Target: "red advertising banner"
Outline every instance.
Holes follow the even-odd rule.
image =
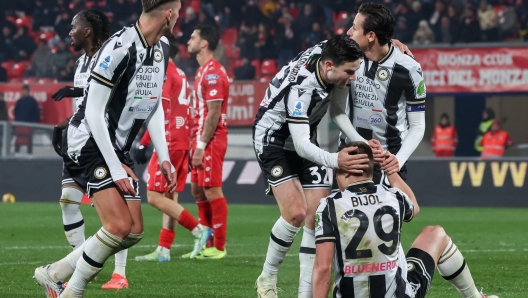
[[[51,97],[52,94],[65,85],[63,84],[30,84],[30,93],[37,101],[40,108],[41,115],[40,122],[42,124],[50,124],[54,125],[65,119],[73,114],[73,106],[72,108],[73,99],[64,99],[59,102],[55,102]],[[9,120],[14,121],[14,110],[17,100],[21,97],[23,84],[15,84],[11,83],[9,84],[0,84],[0,92],[4,92],[4,98],[8,111]]]
[[[412,49],[414,57],[421,65],[428,94],[437,93],[488,93],[511,92],[528,92],[528,47],[513,47],[509,48],[475,48],[453,49]]]
[[[255,116],[264,97],[265,92],[268,86],[268,83],[255,82],[251,82],[235,82],[231,83],[227,112],[228,126],[252,126],[254,121]]]

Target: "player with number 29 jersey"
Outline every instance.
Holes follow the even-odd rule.
[[[395,297],[400,298],[412,296],[411,291],[407,285],[407,265],[402,250],[399,251],[401,226],[403,221],[410,221],[413,217],[413,204],[406,194],[396,188],[388,188],[382,185],[375,185],[371,180],[350,185],[345,191],[336,193],[326,198],[322,199],[316,213],[316,243],[334,242],[336,246],[336,254],[334,258],[334,271],[335,280],[334,297]]]

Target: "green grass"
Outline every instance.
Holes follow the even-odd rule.
[[[178,257],[192,248],[192,239],[189,232],[179,226],[172,254],[172,260],[168,263],[140,263],[133,261],[134,257],[152,252],[156,245],[161,223],[161,213],[149,206],[144,204],[145,238],[129,251],[127,273],[131,288],[118,292],[101,291],[100,286],[110,278],[113,268],[113,256],[109,260],[97,279],[88,286],[85,297],[257,297],[252,287],[261,270],[268,244],[270,229],[279,215],[277,206],[245,205],[230,205],[229,210],[229,219],[227,253],[226,259],[202,261],[182,259]],[[471,269],[478,288],[483,287],[485,292],[497,294],[500,298],[513,297],[528,297],[528,282],[526,278],[528,255],[527,230],[528,222],[527,209],[431,208],[422,208],[421,214],[411,223],[404,225],[402,242],[406,250],[423,226],[437,224],[443,226],[463,253]],[[45,297],[31,277],[36,267],[58,260],[70,251],[62,229],[61,213],[59,204],[41,203],[0,204],[0,297]],[[298,284],[298,259],[297,254],[300,241],[299,235],[280,270],[278,286],[284,290],[279,297],[295,297]],[[428,296],[440,298],[460,297],[455,289],[436,274]],[[83,205],[82,210],[87,226],[86,236],[92,234],[101,226],[93,207]],[[189,212],[196,214],[196,206],[188,205]]]

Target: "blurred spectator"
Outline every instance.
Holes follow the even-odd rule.
[[[408,12],[406,17],[408,22],[407,23],[408,27],[411,32],[415,32],[417,29],[420,21],[426,18],[426,14],[422,11],[422,3],[416,0],[411,3],[411,10]]]
[[[258,40],[255,45],[257,52],[258,57],[260,60],[267,59],[277,59],[277,54],[275,46],[275,41],[274,37],[270,34],[268,26],[264,23],[260,23],[258,29]]]
[[[213,18],[208,15],[203,11],[200,11],[198,15],[198,25],[207,26],[217,27],[217,25]]]
[[[49,7],[51,5],[46,5],[44,4],[48,4],[43,2],[43,0],[36,0],[32,15],[33,31],[38,31],[41,27],[46,26],[50,26],[51,24],[51,11]]]
[[[8,112],[5,100],[4,99],[4,93],[2,92],[0,92],[0,121],[8,121]],[[1,134],[3,130],[1,128],[0,130],[0,134]],[[1,141],[1,137],[0,139]]]
[[[247,4],[241,8],[242,16],[242,24],[244,24],[247,26],[256,25],[258,24],[265,19],[260,9],[256,6],[255,1],[256,0],[249,0]]]
[[[36,47],[34,40],[28,34],[28,28],[24,26],[18,28],[17,33],[13,37],[13,46],[17,51],[15,59],[18,60],[22,60],[29,59],[34,52]]]
[[[51,61],[52,67],[53,65],[53,70],[56,75],[64,68],[70,59],[74,57],[72,53],[68,49],[64,40],[60,40],[58,44],[56,53],[52,55]]]
[[[220,19],[219,26],[220,32],[222,32],[227,28],[231,28],[236,26],[235,18],[232,13],[231,8],[227,6],[223,7],[223,12],[220,13]]]
[[[41,39],[39,43],[38,47],[33,56],[31,60],[31,69],[27,71],[29,75],[34,75],[37,79],[42,78],[49,78],[53,77],[53,68],[51,62],[52,55],[51,50],[47,44],[46,41]]]
[[[519,34],[520,40],[528,41],[528,14],[526,13],[522,13],[519,19],[520,19]]]
[[[403,43],[407,43],[411,41],[412,39],[412,32],[408,29],[407,25],[407,21],[405,17],[403,16],[399,16],[394,30],[393,38],[399,40]]]
[[[436,42],[440,42],[441,38],[440,39],[441,33],[441,21],[442,17],[446,15],[444,2],[440,0],[437,0],[435,4],[435,9],[432,15],[429,20],[429,22],[430,26],[433,31],[436,38],[435,40]]]
[[[458,143],[458,137],[457,132],[454,126],[452,126],[449,120],[449,116],[445,113],[443,113],[440,118],[440,122],[435,128],[431,140],[431,145],[433,152],[436,157],[453,157]]]
[[[58,73],[57,78],[59,82],[70,82],[74,80],[74,77],[77,65],[75,60],[72,56],[67,62],[64,68],[60,69],[59,69]]]
[[[50,10],[50,22],[51,20],[50,26],[55,26],[60,19],[61,15],[61,13],[65,10],[69,10],[66,0],[56,0],[56,4],[51,7]]]
[[[275,12],[277,8],[277,5],[275,0],[264,0],[261,6],[260,7],[262,14],[266,17],[271,17]]]
[[[494,120],[489,131],[484,135],[480,143],[483,148],[481,158],[486,159],[498,158],[503,156],[505,149],[512,146],[514,143],[513,141],[507,132],[501,129],[500,123],[498,120]]]
[[[37,102],[35,98],[30,95],[30,89],[28,85],[24,85],[22,89],[22,95],[17,101],[15,105],[14,114],[14,120],[20,122],[38,123],[40,120],[40,110]],[[33,129],[28,127],[22,126],[15,126],[15,135],[17,139],[15,143],[15,152],[19,152],[22,145],[27,145],[28,150],[26,151],[30,154],[32,154],[32,150],[33,144],[32,139]]]
[[[6,82],[8,81],[7,72],[5,68],[1,66],[0,67],[0,82]]]
[[[450,44],[455,42],[455,34],[454,30],[456,30],[456,26],[451,25],[451,20],[448,16],[444,16],[441,20],[441,38],[440,42],[444,43],[448,43]]]
[[[251,64],[247,58],[242,58],[242,64],[238,67],[234,68],[235,81],[236,80],[253,80],[255,77],[256,70],[254,66]]]
[[[240,58],[247,58],[248,60],[252,60],[256,58],[255,45],[257,43],[258,39],[257,25],[253,23],[252,24],[246,25],[242,24],[239,32],[238,39],[236,44],[240,49]]]
[[[479,152],[482,152],[482,147],[480,144],[482,140],[484,134],[488,132],[492,124],[495,119],[495,114],[493,109],[489,108],[484,110],[482,116],[482,120],[478,127],[477,134],[474,145],[475,145],[475,150]]]
[[[14,25],[5,24],[2,29],[2,37],[0,40],[0,61],[10,60],[15,58],[16,54],[16,49],[14,48],[12,35],[13,37],[13,31],[12,27],[14,27]]]
[[[275,37],[277,42],[278,58],[278,66],[281,67],[294,58],[294,56],[298,49],[297,42],[297,37],[294,32],[289,18],[284,18],[283,22],[282,27],[275,31],[276,33]]]
[[[312,30],[308,34],[308,35],[305,40],[305,46],[308,48],[314,46],[323,40],[323,33],[322,33],[320,24],[318,22],[314,22],[312,25]]]
[[[515,26],[517,22],[517,15],[515,11],[514,7],[508,5],[506,1],[502,0],[502,4],[498,13],[499,40],[503,40],[514,35],[515,31]]]
[[[494,9],[491,4],[489,4],[485,1],[481,1],[478,11],[478,18],[480,26],[482,38],[483,41],[497,41],[498,36],[497,21],[497,16]]]
[[[127,1],[125,0],[114,0],[112,5],[114,17],[112,21],[112,28],[116,30],[118,30],[123,27],[127,25],[127,22],[130,15],[129,14],[129,6]]]
[[[308,35],[309,35],[312,28],[312,24],[317,21],[317,15],[313,10],[313,6],[309,3],[305,3],[301,15],[295,20],[294,25],[295,31],[299,36],[301,40],[305,40]]]
[[[353,23],[354,20],[356,15],[354,11],[353,13],[349,13],[347,17],[344,19],[336,23],[335,25],[336,29],[338,27],[343,27],[347,30],[352,27]]]
[[[72,15],[71,15],[69,10],[67,7],[63,7],[65,8],[62,8],[60,13],[58,17],[55,22],[55,31],[59,36],[62,39],[68,37],[69,32],[71,28]]]
[[[113,12],[112,6],[105,0],[97,0],[99,1],[95,1],[95,5],[91,8],[93,9],[101,11],[105,13],[112,12]],[[115,18],[115,15],[114,16]]]
[[[319,7],[323,10],[325,18],[325,23],[324,25],[329,28],[333,27],[333,19],[334,5],[336,1],[320,0],[314,0],[314,3],[317,3]]]
[[[460,34],[459,42],[471,43],[472,42],[477,42],[481,40],[480,27],[478,22],[474,11],[470,8],[466,8],[463,19],[461,23]]]
[[[180,30],[182,34],[179,42],[183,44],[187,44],[188,40],[189,41],[192,34],[198,23],[198,20],[194,11],[192,7],[187,7],[186,11],[185,12],[185,17],[182,22],[180,26]]]
[[[71,6],[72,8],[72,14],[75,15],[81,11],[87,9],[83,0],[71,0],[70,8]]]
[[[419,22],[419,26],[413,37],[413,44],[427,44],[434,43],[435,41],[434,34],[430,27],[429,26],[427,20],[423,20]],[[443,16],[442,20],[445,18]]]

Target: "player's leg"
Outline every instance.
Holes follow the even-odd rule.
[[[83,217],[80,208],[81,203],[84,193],[78,185],[73,180],[70,182],[64,182],[64,179],[61,192],[61,197],[59,201],[61,207],[62,213],[63,224],[66,237],[69,243],[72,247],[74,249],[80,246],[85,240],[85,234],[84,236],[85,227]]]
[[[472,276],[463,256],[456,245],[452,241],[441,226],[429,226],[424,228],[413,243],[407,255],[408,271],[408,280],[415,291],[418,298],[425,296],[427,292],[434,273],[435,264],[441,276],[455,287],[463,298],[479,298],[486,297],[477,290]],[[486,296],[489,298],[497,298],[497,296]]]
[[[171,217],[166,214],[163,214],[162,219],[162,228],[159,235],[158,246],[155,251],[149,254],[142,256],[138,256],[134,259],[137,261],[147,261],[166,262],[170,262],[170,250],[174,241],[175,237],[175,229],[177,224],[177,220],[175,220]]]

